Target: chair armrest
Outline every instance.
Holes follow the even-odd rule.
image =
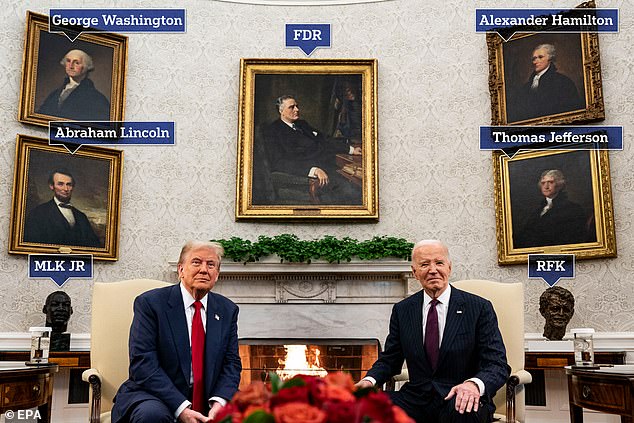
[[[523,385],[528,384],[532,382],[532,376],[528,371],[521,369],[523,370],[519,370],[511,375],[510,377],[516,377],[517,379],[517,385]]]
[[[82,374],[82,380],[89,383],[91,387],[90,421],[90,423],[100,423],[101,405],[101,393],[102,377],[97,369],[92,368],[85,370]]]
[[[506,388],[506,422],[515,422],[515,394],[517,386],[526,384],[531,383],[532,379],[532,375],[528,372],[522,369],[510,375],[507,381]]]

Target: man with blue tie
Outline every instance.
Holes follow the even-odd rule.
[[[380,385],[401,372],[404,360],[407,364],[410,379],[399,391],[390,393],[394,403],[404,409],[416,422],[435,423],[490,422],[495,408],[491,398],[506,381],[510,373],[510,368],[507,363],[505,349],[492,305],[488,300],[452,287],[448,282],[452,267],[448,249],[442,242],[435,240],[424,240],[415,244],[412,253],[412,272],[422,286],[422,290],[396,304],[393,309],[385,348],[365,378],[358,383],[359,388]]]
[[[178,264],[179,284],[149,291],[137,297],[134,303],[134,318],[131,326],[129,343],[130,359],[129,379],[123,383],[115,397],[112,412],[112,422],[146,422],[150,423],[169,422],[209,422],[237,391],[240,379],[241,363],[238,351],[237,325],[238,307],[230,300],[218,294],[210,292],[218,279],[223,249],[218,243],[190,241],[182,249]]]

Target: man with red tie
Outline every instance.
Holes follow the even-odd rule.
[[[448,282],[452,267],[447,247],[438,240],[424,240],[415,244],[412,253],[412,273],[421,284],[423,289],[395,305],[393,309],[385,348],[365,378],[356,385],[366,388],[375,384],[381,385],[402,371],[403,361],[407,362],[409,381],[398,392],[391,392],[392,401],[402,408],[418,423],[479,423],[490,422],[494,408],[492,397],[506,381],[510,373],[504,346],[492,305],[489,301],[451,286]]]
[[[149,291],[137,297],[134,304],[134,317],[130,331],[129,351],[130,359],[129,379],[123,383],[115,397],[112,412],[112,423],[123,422],[197,422],[208,422],[232,397],[238,388],[241,368],[238,346],[237,328],[238,308],[232,301],[218,294],[210,292],[218,278],[223,250],[222,245],[215,243],[190,241],[182,249],[178,264],[179,284]]]

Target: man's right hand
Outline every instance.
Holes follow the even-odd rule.
[[[370,388],[373,387],[373,383],[366,379],[363,379],[361,380],[355,384],[355,387],[358,389]]]
[[[211,419],[204,415],[200,413],[189,408],[185,408],[178,417],[178,421],[182,423],[195,423],[200,422],[207,423],[212,421]]]
[[[318,180],[320,188],[328,184],[329,183],[329,179],[328,175],[325,171],[320,168],[316,168],[315,171],[315,176]]]

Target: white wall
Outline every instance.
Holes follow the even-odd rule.
[[[126,104],[126,120],[174,120],[177,126],[177,145],[172,147],[125,147],[119,262],[95,264],[95,281],[111,281],[139,277],[173,280],[168,265],[185,239],[239,236],[246,238],[292,232],[306,239],[328,234],[366,239],[380,233],[414,239],[441,238],[451,246],[455,279],[480,278],[526,282],[526,332],[541,332],[543,321],[538,311],[538,299],[546,283],[527,279],[526,266],[497,266],[491,154],[478,149],[478,126],[490,122],[487,51],[484,35],[474,33],[475,7],[575,6],[577,1],[437,1],[403,0],[357,5],[321,7],[282,7],[234,4],[207,0],[173,1],[91,1],[90,7],[183,7],[187,9],[187,34],[130,34]],[[332,49],[317,49],[313,58],[378,58],[379,68],[379,106],[380,222],[375,224],[235,223],[234,214],[239,59],[245,57],[303,58],[299,49],[283,49],[284,23],[323,22],[332,23]],[[634,292],[631,277],[634,261],[632,226],[634,211],[634,153],[630,144],[634,115],[634,76],[630,59],[634,56],[633,6],[629,1],[599,1],[601,7],[621,7],[621,32],[600,36],[607,125],[624,125],[624,151],[610,153],[619,259],[578,261],[576,279],[559,282],[577,297],[576,313],[569,326],[591,326],[602,332],[634,332]],[[16,133],[45,136],[45,129],[21,124],[16,121],[26,9],[46,13],[49,7],[80,7],[82,2],[6,1],[0,11],[0,121],[0,239],[4,248],[0,256],[0,332],[22,332],[45,321],[41,310],[45,297],[57,288],[51,281],[27,279],[27,256],[8,256],[7,252]],[[89,333],[91,281],[70,280],[63,288],[72,297],[74,310],[68,330]]]

